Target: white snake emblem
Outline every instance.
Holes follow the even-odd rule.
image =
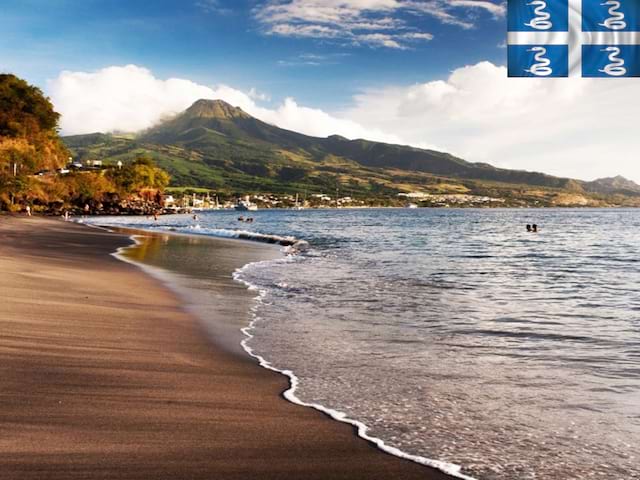
[[[609,0],[599,5],[604,6],[609,6],[608,12],[610,16],[602,23],[598,24],[607,28],[611,30],[620,30],[625,29],[627,25],[624,19],[624,13],[617,10],[621,7],[620,1],[616,0]]]
[[[608,58],[610,63],[605,66],[604,69],[599,69],[599,71],[611,76],[623,76],[628,72],[624,66],[624,59],[618,57],[621,51],[619,47],[608,47],[600,51],[606,52],[610,52]]]
[[[534,10],[535,16],[529,23],[525,23],[525,25],[533,28],[539,30],[546,30],[551,29],[553,25],[550,20],[551,16],[549,12],[543,11],[547,6],[546,0],[534,0],[526,4],[529,6],[535,6]]]
[[[553,72],[552,68],[548,65],[551,63],[549,59],[544,57],[547,51],[546,48],[537,46],[527,50],[529,52],[536,52],[534,56],[536,63],[533,64],[530,69],[524,70],[536,76],[547,76],[552,74]]]

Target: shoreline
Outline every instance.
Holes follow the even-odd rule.
[[[354,435],[352,426],[329,420],[324,414],[283,401],[280,395],[287,387],[284,376],[266,371],[249,358],[244,361],[204,339],[193,315],[189,313],[176,295],[140,269],[108,255],[131,243],[127,237],[54,220],[0,217],[0,265],[5,273],[0,282],[6,297],[0,309],[2,372],[0,379],[0,424],[6,436],[0,442],[0,468],[7,479],[144,478],[312,478],[406,478],[439,479],[452,478],[442,473],[384,453]]]
[[[460,466],[409,453],[387,444],[380,438],[368,434],[369,427],[361,421],[351,418],[344,413],[321,404],[305,402],[295,395],[300,381],[293,370],[276,368],[261,355],[255,353],[249,342],[254,336],[252,332],[257,319],[251,315],[245,326],[240,326],[239,330],[244,336],[237,340],[243,351],[230,350],[242,353],[256,360],[262,368],[275,372],[287,378],[289,383],[288,387],[280,394],[284,399],[293,404],[318,411],[332,420],[351,426],[358,437],[374,446],[383,452],[399,458],[411,461],[429,468],[434,468],[444,473],[463,480],[478,480],[472,477],[462,474]],[[163,232],[125,227],[110,227],[119,232],[128,234],[137,244],[121,248],[114,255],[121,260],[135,265],[164,283],[186,302],[198,301],[188,297],[188,292],[193,287],[181,285],[174,272],[137,260],[132,260],[126,255],[126,251],[134,251],[143,244],[145,237],[179,237],[202,241],[206,244],[209,240],[219,243],[234,245],[240,240],[246,248],[256,247],[255,242],[259,242],[258,250],[277,249],[281,255],[274,255],[269,258],[261,258],[235,269],[231,277],[234,281],[246,286],[250,292],[257,292],[257,296],[252,296],[253,305],[248,309],[252,312],[264,296],[264,292],[252,284],[244,280],[241,275],[244,270],[256,264],[283,261],[287,258],[281,249],[287,245],[268,243],[241,237],[225,237],[211,236],[201,233],[190,233],[174,230]],[[194,308],[194,314],[206,325],[207,313],[203,313]],[[165,248],[171,249],[170,242],[165,242]],[[108,228],[97,225],[93,226],[99,228]],[[210,291],[216,290],[214,285]],[[264,234],[257,237],[264,238]],[[228,344],[222,347],[229,348]],[[216,341],[215,337],[211,340]]]
[[[94,228],[106,229],[114,233],[126,235],[133,243],[119,248],[111,254],[114,258],[133,266],[160,282],[178,297],[183,307],[190,313],[205,332],[212,343],[230,352],[241,355],[244,361],[248,358],[241,344],[244,337],[242,330],[250,321],[254,294],[235,278],[236,273],[249,265],[256,263],[286,260],[282,245],[231,237],[213,237],[201,234],[176,231],[145,230],[140,228],[105,226],[86,224]],[[170,264],[157,251],[167,253],[178,248],[184,243],[188,250],[201,249],[199,253],[195,255],[198,265],[189,262],[189,256],[180,255],[181,262]],[[206,267],[198,269],[198,277],[192,272],[201,264],[209,264],[224,258],[227,260],[221,273],[217,268]],[[225,315],[233,318],[233,322],[222,322],[218,310],[221,304],[226,304]],[[228,311],[229,304],[237,306],[232,313]],[[211,247],[215,247],[212,256]],[[150,255],[148,250],[155,250]]]
[[[262,355],[255,353],[248,343],[255,336],[250,332],[254,329],[257,319],[254,318],[247,327],[241,329],[246,338],[240,343],[247,354],[258,361],[259,365],[263,368],[280,374],[288,378],[290,387],[280,394],[285,399],[293,404],[316,410],[324,414],[332,420],[352,426],[356,435],[363,440],[373,445],[381,451],[395,457],[413,462],[431,469],[435,469],[457,479],[466,480],[479,480],[461,473],[461,466],[440,461],[417,455],[407,453],[400,449],[386,444],[384,440],[367,434],[370,427],[358,420],[351,418],[343,412],[315,403],[309,403],[300,399],[296,394],[299,383],[299,379],[294,371],[287,369],[283,370],[273,366],[271,362],[265,359]],[[252,289],[253,285],[234,275],[235,279]],[[255,299],[260,302],[263,296],[261,291]],[[235,273],[239,273],[244,269],[240,269]],[[245,267],[252,265],[248,263]]]

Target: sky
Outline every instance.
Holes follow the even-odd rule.
[[[0,71],[14,73],[43,88],[61,114],[62,134],[78,134],[99,131],[138,131],[182,110],[199,98],[220,98],[271,124],[316,136],[341,135],[443,150],[471,161],[589,180],[621,174],[640,183],[638,119],[640,110],[640,79],[554,79],[506,78],[506,3],[497,0],[1,0]]]

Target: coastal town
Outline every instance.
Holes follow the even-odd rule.
[[[366,200],[354,198],[350,196],[333,196],[326,194],[312,194],[303,200],[298,196],[286,194],[282,195],[268,194],[243,195],[238,198],[208,192],[206,193],[191,193],[173,194],[169,193],[163,196],[163,207],[166,213],[232,209],[241,210],[243,205],[255,206],[256,209],[274,209],[278,208],[291,209],[362,208],[401,207],[409,208],[432,207],[430,208],[479,207],[489,208],[501,206],[505,203],[504,199],[481,196],[458,194],[437,195],[419,192],[398,194],[396,198],[391,198],[384,202],[373,200]]]
[[[65,202],[55,198],[41,199],[33,198],[28,202],[35,211],[52,214],[93,214],[136,215],[187,213],[214,210],[312,209],[371,208],[498,208],[619,206],[616,201],[597,203],[580,193],[504,189],[466,190],[455,185],[449,191],[440,187],[433,189],[428,184],[421,189],[417,186],[405,186],[406,192],[390,188],[384,191],[366,193],[352,188],[348,185],[339,185],[331,192],[322,191],[321,185],[314,190],[304,188],[295,193],[242,191],[227,188],[219,189],[171,185],[169,175],[157,166],[152,158],[142,157],[132,161],[107,161],[69,157],[62,167],[37,170],[27,176],[36,185],[42,185],[41,190],[54,190],[51,185],[64,184],[66,191],[75,192],[75,197]],[[12,167],[13,175],[20,175],[23,167],[15,162]],[[155,178],[151,185],[147,182],[150,178]]]
[[[142,209],[146,211],[154,209],[148,202],[155,203],[155,208],[166,214],[194,212],[208,210],[300,209],[355,208],[380,208],[384,207],[409,208],[429,207],[434,208],[487,208],[504,206],[505,199],[486,196],[456,193],[440,194],[421,192],[402,192],[384,197],[366,198],[361,196],[341,195],[339,189],[332,195],[327,193],[295,194],[259,193],[243,193],[207,190],[202,188],[176,188],[168,187],[162,192],[143,190],[136,199],[128,199],[122,211],[125,213]],[[43,181],[71,175],[94,174],[104,174],[112,171],[119,172],[127,166],[121,161],[110,163],[92,159],[81,161],[69,157],[68,162],[65,166],[55,169],[41,169],[31,176]],[[90,213],[103,213],[105,208],[104,203],[88,201]]]

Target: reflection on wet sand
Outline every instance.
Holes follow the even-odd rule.
[[[162,280],[182,297],[188,310],[196,315],[215,344],[235,353],[246,356],[240,344],[243,337],[240,329],[249,324],[249,310],[255,293],[250,291],[243,285],[233,280],[233,272],[249,263],[272,260],[282,258],[280,247],[239,240],[230,240],[199,236],[146,232],[128,229],[115,229],[121,232],[135,235],[136,245],[125,249],[120,253],[124,258],[142,265],[151,273]]]

